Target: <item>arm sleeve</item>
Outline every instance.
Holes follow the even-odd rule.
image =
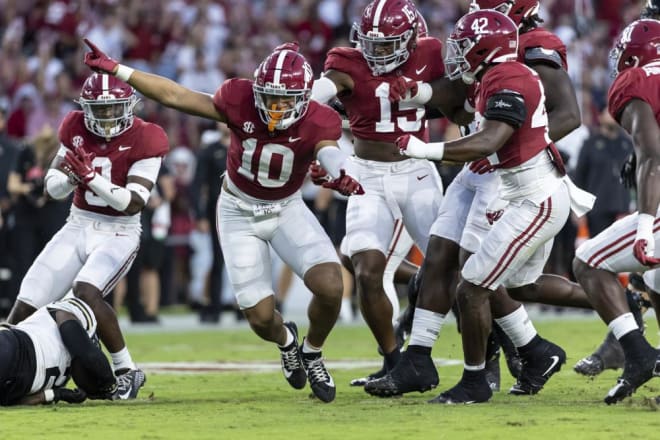
[[[497,120],[508,124],[516,129],[520,128],[526,119],[527,113],[523,96],[514,91],[506,90],[495,93],[488,97],[484,114],[484,118],[491,120]]]

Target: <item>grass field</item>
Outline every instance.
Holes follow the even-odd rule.
[[[561,344],[568,352],[568,362],[539,395],[527,397],[508,396],[505,392],[513,382],[502,360],[503,388],[488,404],[468,406],[443,406],[426,404],[427,400],[456,383],[462,371],[461,365],[439,366],[440,387],[432,392],[411,394],[395,399],[380,399],[369,396],[361,389],[348,386],[350,379],[372,371],[374,367],[331,370],[338,388],[336,401],[324,404],[309,397],[309,388],[301,391],[290,388],[280,372],[272,367],[266,372],[236,371],[197,373],[165,373],[148,369],[154,362],[217,362],[278,364],[278,353],[275,347],[259,340],[249,329],[194,331],[174,333],[128,333],[127,338],[134,358],[147,367],[148,379],[137,400],[118,402],[87,402],[79,406],[63,404],[29,408],[9,408],[0,410],[0,432],[3,440],[44,438],[127,439],[460,439],[648,439],[659,438],[660,414],[651,399],[660,393],[660,380],[653,380],[628,400],[616,406],[606,406],[601,400],[617,378],[617,372],[609,371],[592,381],[571,371],[574,363],[598,344],[604,335],[604,325],[595,318],[584,320],[550,320],[536,324],[540,334]],[[327,343],[324,354],[329,361],[381,361],[367,327],[336,327]],[[435,358],[461,360],[461,346],[455,327],[447,325],[433,353]],[[656,324],[648,320],[654,345]]]

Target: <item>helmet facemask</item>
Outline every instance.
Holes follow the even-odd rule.
[[[311,89],[287,89],[284,84],[273,84],[268,82],[264,85],[259,85],[255,82],[253,85],[255,104],[261,119],[268,127],[269,131],[280,130],[286,130],[302,117],[303,117],[308,107],[311,94]]]
[[[370,31],[365,35],[356,22],[351,33],[351,42],[359,46],[365,59],[373,74],[377,76],[391,72],[406,62],[410,56],[409,46],[415,37],[415,29],[409,29],[398,35],[390,36],[386,36],[381,32],[376,32]]]
[[[126,131],[133,125],[134,117],[134,109],[139,100],[134,94],[126,98],[115,98],[115,96],[110,94],[104,94],[98,96],[96,100],[85,99],[81,97],[77,101],[84,113],[84,122],[87,129],[98,136],[108,139],[118,136]]]

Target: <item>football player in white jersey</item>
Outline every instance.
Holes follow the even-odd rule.
[[[117,381],[106,357],[94,341],[96,337],[97,321],[90,307],[84,302],[76,298],[69,298],[40,308],[26,319],[16,325],[4,324],[0,327],[0,405],[35,404],[63,401],[70,403],[81,403],[88,397],[98,399],[111,399],[117,397]],[[73,390],[64,388],[70,377],[72,362],[76,363],[74,379],[79,388]]]

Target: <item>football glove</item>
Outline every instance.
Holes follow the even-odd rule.
[[[85,38],[84,41],[92,51],[85,53],[84,59],[84,63],[94,71],[100,73],[115,74],[117,70],[119,63],[107,55],[89,40]]]

